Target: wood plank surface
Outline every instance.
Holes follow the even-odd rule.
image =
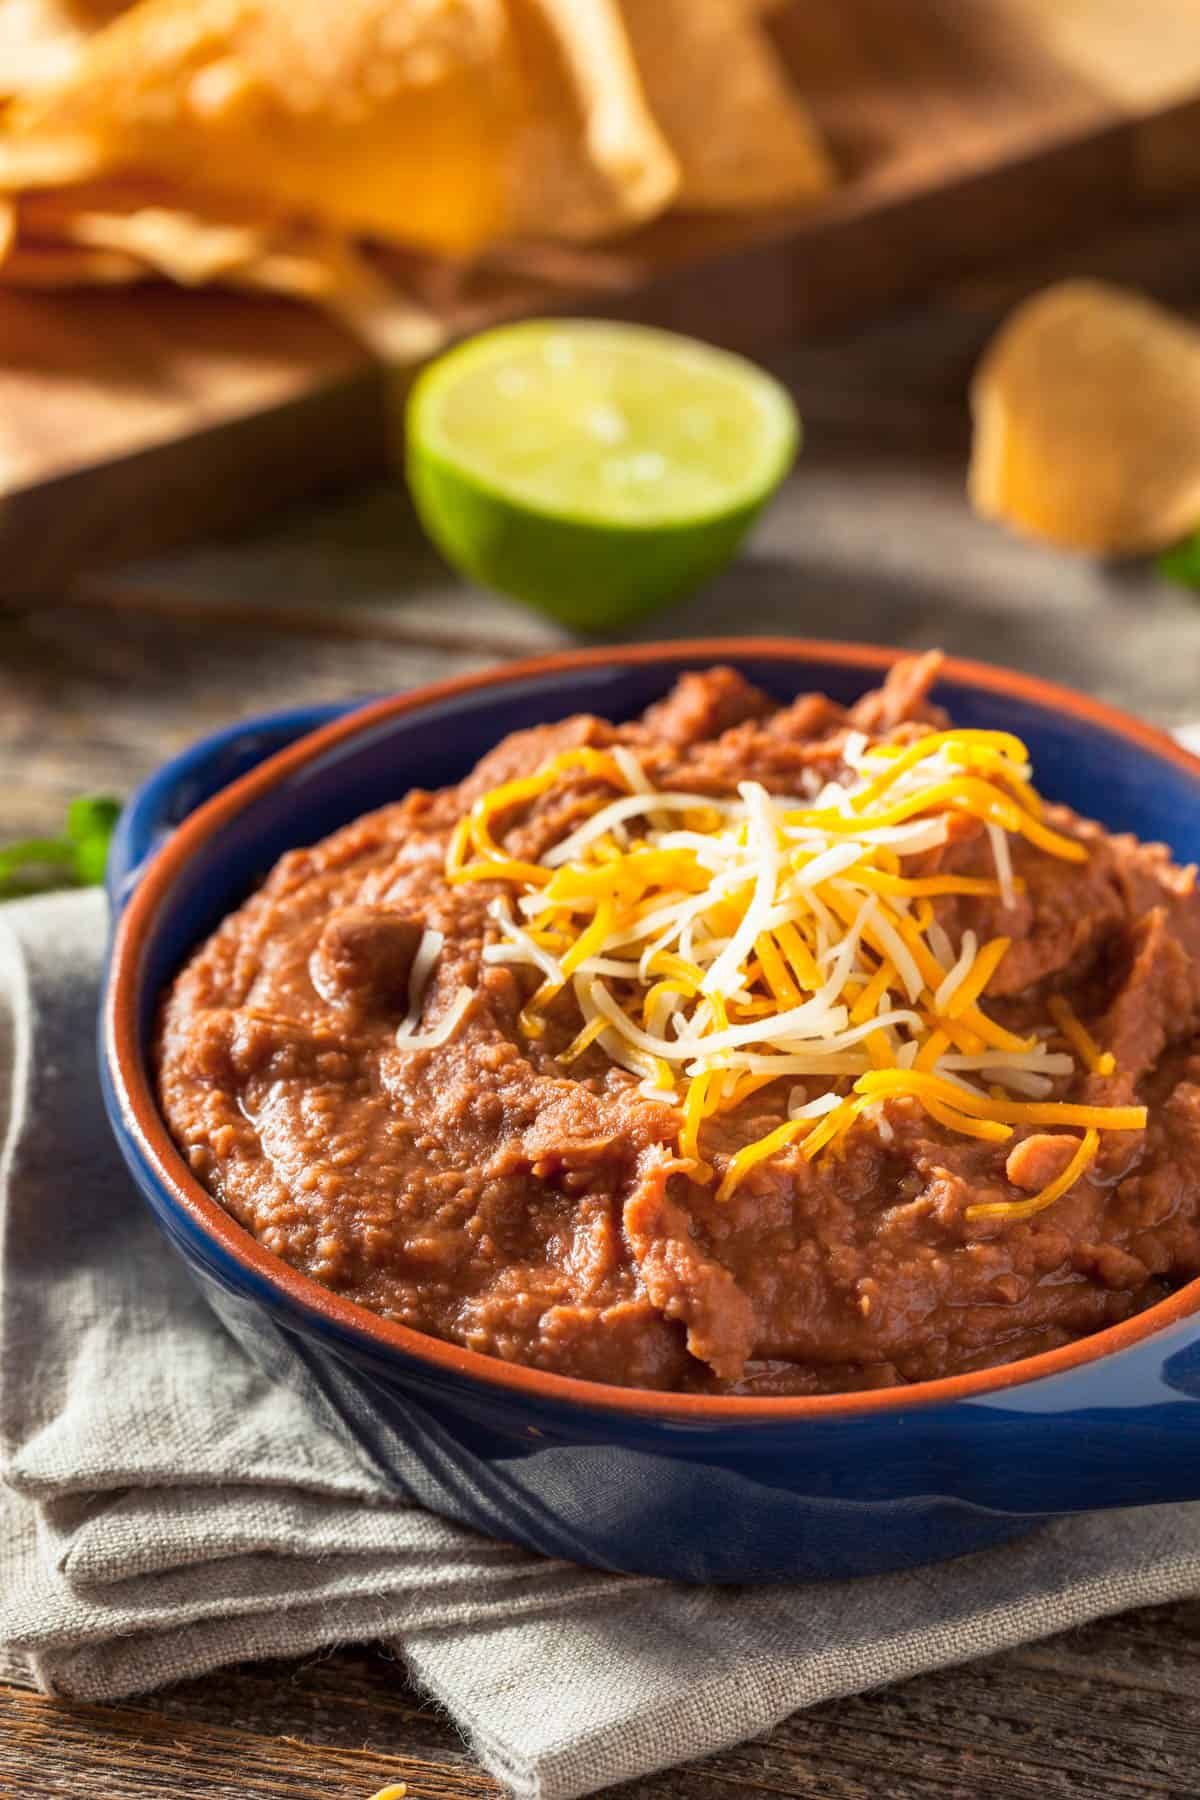
[[[1024,0],[789,0],[771,20],[779,48],[830,140],[844,180],[817,209],[735,218],[673,216],[601,250],[486,263],[468,271],[408,258],[393,259],[396,271],[451,335],[512,313],[580,308],[649,318],[744,347],[778,338],[1061,235],[1081,232],[1200,184],[1200,32],[1190,28],[1193,0],[1070,0],[1066,8]],[[383,461],[382,374],[335,325],[288,302],[150,287],[128,292],[0,293],[0,592],[43,592],[74,569],[236,523],[264,501],[308,494]]]
[[[793,345],[773,359],[808,418],[806,454],[741,562],[701,595],[648,621],[641,634],[789,631],[948,647],[1058,677],[1167,722],[1200,717],[1200,597],[1167,585],[1141,565],[1108,568],[1021,542],[973,518],[964,501],[965,383],[981,342],[1016,295],[1057,273],[1083,269],[1145,284],[1176,304],[1200,307],[1200,215],[1175,228],[1159,222],[952,289],[864,328]],[[566,639],[532,613],[457,585],[418,539],[397,489],[376,484],[323,504],[266,516],[253,531],[92,573],[81,590],[0,604],[0,838],[54,825],[71,793],[104,786],[124,793],[166,753],[204,731],[270,706],[400,687]],[[1041,1644],[796,1714],[763,1739],[624,1787],[614,1800],[1086,1800],[1200,1800],[1200,1600],[1105,1620]],[[6,1800],[365,1800],[387,1781],[407,1780],[414,1800],[478,1800],[502,1792],[477,1766],[447,1718],[413,1691],[392,1656],[360,1646],[299,1663],[255,1663],[116,1706],[78,1707],[0,1680],[0,1795]]]
[[[794,1715],[769,1736],[685,1766],[608,1790],[612,1800],[768,1800],[1177,1800],[1200,1797],[1200,1601],[1129,1613],[962,1668],[939,1671],[875,1693],[822,1705]],[[49,1700],[10,1684],[0,1687],[0,1795],[30,1800],[56,1796],[92,1800],[366,1800],[387,1782],[405,1781],[412,1800],[482,1800],[505,1791],[473,1763],[448,1719],[409,1687],[402,1667],[383,1651],[362,1648],[299,1663],[248,1664],[123,1706],[90,1707]]]

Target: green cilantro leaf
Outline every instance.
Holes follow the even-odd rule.
[[[120,814],[120,803],[109,795],[79,796],[70,802],[67,815],[67,836],[75,847],[75,876],[82,885],[97,885],[103,883],[110,840]]]
[[[1156,567],[1161,575],[1172,581],[1183,585],[1200,588],[1200,531],[1197,531],[1156,558]]]
[[[0,848],[0,899],[62,887],[97,885],[103,881],[110,839],[120,813],[120,803],[109,795],[80,796],[69,803],[64,833],[59,837],[29,838]]]

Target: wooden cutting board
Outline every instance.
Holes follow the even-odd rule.
[[[419,297],[453,335],[521,312],[583,310],[655,320],[742,348],[863,311],[950,274],[992,265],[1036,244],[1087,233],[1200,188],[1200,0],[829,0],[794,0],[774,14],[771,31],[828,136],[844,180],[815,210],[734,218],[671,217],[615,245],[463,271],[425,264],[407,270]],[[150,287],[122,292],[0,293],[0,593],[48,592],[90,566],[239,522],[272,504],[366,472],[383,456],[383,372],[342,332],[318,314],[281,301]]]

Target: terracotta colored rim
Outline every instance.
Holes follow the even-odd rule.
[[[1057,1375],[1133,1346],[1200,1308],[1200,1279],[1130,1320],[1055,1350],[982,1371],[901,1387],[841,1395],[784,1398],[718,1397],[630,1389],[551,1374],[461,1348],[383,1318],[325,1289],[269,1252],[231,1218],[197,1181],[173,1144],[157,1105],[138,1042],[138,994],[145,939],[178,874],[198,847],[253,801],[315,757],[382,722],[470,692],[579,669],[633,667],[655,662],[779,660],[782,664],[819,660],[877,676],[910,651],[800,639],[726,638],[669,642],[562,653],[505,664],[366,705],[282,750],[217,794],[188,818],[152,858],[125,909],[114,940],[105,1022],[106,1055],[126,1126],[173,1203],[229,1256],[313,1317],[357,1337],[375,1351],[396,1349],[434,1369],[519,1396],[635,1416],[721,1424],[800,1421],[889,1412],[965,1400]],[[1165,734],[1107,705],[1045,680],[967,660],[947,658],[942,671],[947,680],[1018,698],[1092,724],[1178,766],[1200,784],[1200,762]]]

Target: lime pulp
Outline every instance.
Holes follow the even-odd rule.
[[[618,322],[532,321],[487,332],[448,352],[422,372],[410,391],[406,411],[405,471],[422,524],[450,562],[472,577],[584,629],[604,629],[697,585],[728,561],[759,509],[790,468],[799,442],[799,421],[787,390],[747,360],[674,334]]]

